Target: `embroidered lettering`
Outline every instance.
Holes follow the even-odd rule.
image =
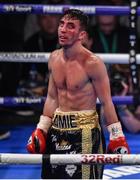
[[[75,115],[66,115],[60,116],[62,115],[56,115],[54,119],[54,124],[56,127],[63,128],[72,128],[76,127],[76,124],[72,121],[75,120]]]

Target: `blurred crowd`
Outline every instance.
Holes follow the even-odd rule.
[[[28,14],[1,14],[0,19],[1,28],[0,29],[0,52],[45,52],[49,53],[58,48],[60,48],[57,39],[57,29],[60,17],[62,16],[58,15]],[[46,96],[48,80],[48,70],[47,63],[22,63],[4,62],[0,62],[0,97],[13,96]],[[87,36],[83,42],[83,45],[95,53],[129,53],[129,17],[125,16],[101,15],[97,16],[89,15],[90,21],[90,26],[88,27]],[[130,73],[129,65],[123,64],[106,64],[110,78],[110,82],[112,95],[124,96],[133,94],[133,90]],[[140,131],[140,109],[139,105],[135,106],[131,105],[130,107],[125,105],[116,106],[116,109],[123,125],[124,125],[125,129],[133,133],[136,133]],[[10,1],[5,3],[51,4],[55,5],[60,4],[78,4],[116,6],[122,6],[129,5],[129,0],[85,0],[62,0],[45,0],[31,1],[23,0],[19,2],[18,0]],[[140,54],[140,25],[138,22],[137,41],[136,52]]]

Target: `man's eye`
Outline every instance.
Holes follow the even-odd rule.
[[[74,25],[68,25],[69,30],[70,29],[73,29],[74,27]]]

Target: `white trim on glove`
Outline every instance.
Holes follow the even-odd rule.
[[[46,133],[47,133],[52,124],[52,119],[51,118],[47,116],[41,115],[40,118],[38,125],[37,123],[37,128],[41,129]]]
[[[111,124],[108,126],[107,127],[108,130],[110,134],[110,140],[116,139],[116,138],[120,137],[124,137],[123,130],[122,132],[122,127],[120,122],[116,122],[116,123]]]

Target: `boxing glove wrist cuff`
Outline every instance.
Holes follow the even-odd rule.
[[[40,118],[38,125],[37,123],[37,128],[41,129],[42,130],[46,133],[47,133],[52,124],[52,119],[51,118],[47,116],[41,115]]]
[[[111,124],[108,126],[107,127],[107,128],[110,134],[110,140],[116,139],[116,138],[120,137],[124,137],[123,130],[122,132],[122,127],[120,123],[121,122],[118,122]]]

